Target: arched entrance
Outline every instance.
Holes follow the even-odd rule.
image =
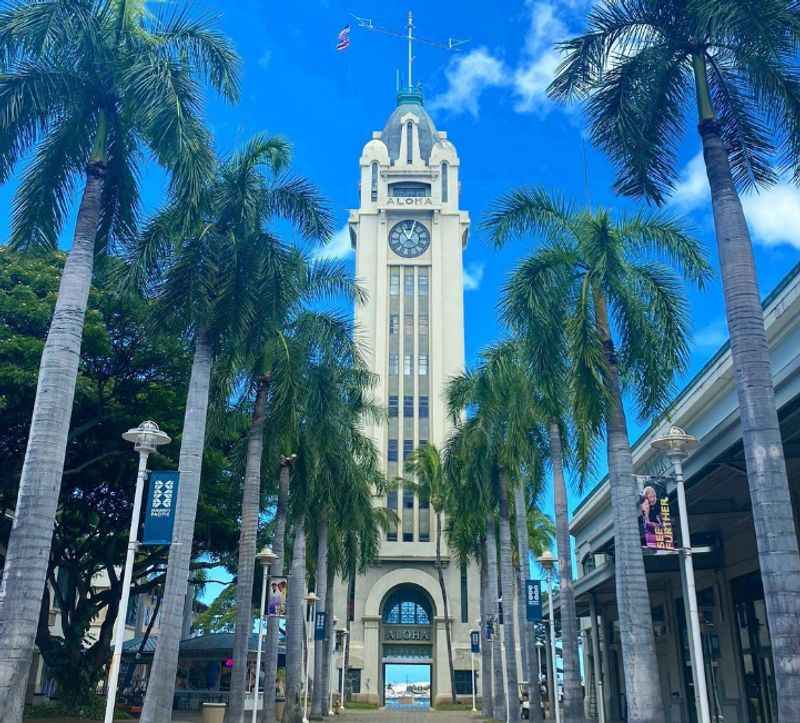
[[[403,583],[391,589],[383,598],[380,609],[380,625],[379,646],[381,705],[387,705],[387,671],[396,672],[401,665],[411,670],[427,669],[429,684],[427,700],[428,706],[435,698],[435,639],[434,624],[436,612],[434,602],[423,588],[411,583]],[[425,705],[425,697],[420,689],[404,690],[402,694],[390,691],[392,703]]]

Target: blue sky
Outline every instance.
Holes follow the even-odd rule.
[[[503,281],[532,244],[521,240],[496,253],[487,243],[478,223],[491,202],[501,194],[522,184],[543,185],[573,198],[620,209],[635,209],[635,202],[618,200],[611,191],[612,169],[604,157],[584,140],[581,112],[552,105],[543,94],[557,62],[552,43],[582,28],[582,17],[592,0],[538,0],[488,3],[469,0],[432,3],[361,0],[307,0],[301,3],[249,0],[221,3],[193,0],[194,9],[219,13],[219,27],[232,38],[243,59],[241,103],[232,108],[210,97],[206,111],[218,151],[226,154],[260,130],[287,136],[295,145],[294,170],[315,180],[335,211],[338,229],[343,229],[348,210],[357,203],[358,157],[371,132],[381,128],[394,106],[395,70],[405,68],[405,42],[353,27],[351,47],[345,53],[335,53],[336,36],[353,12],[402,33],[408,8],[415,12],[418,36],[439,40],[451,37],[471,39],[462,52],[453,54],[421,45],[416,50],[415,79],[422,83],[428,107],[439,129],[446,130],[461,156],[462,206],[472,214],[473,230],[464,259],[468,277],[465,298],[467,361],[473,361],[481,348],[502,334],[496,319],[496,303]],[[763,296],[800,260],[800,193],[788,183],[744,200],[755,243],[755,256]],[[717,265],[706,184],[693,119],[681,147],[682,180],[671,209],[685,215],[706,245],[715,270]],[[685,379],[697,371],[727,337],[718,276],[703,293],[689,292],[693,321],[692,357]],[[145,210],[154,210],[164,197],[164,176],[151,164],[142,176]],[[7,235],[11,201],[16,179],[0,189],[0,239]],[[343,232],[335,237],[329,251],[352,265]],[[643,427],[631,416],[631,438]],[[69,245],[71,227],[65,231],[64,247]],[[548,494],[543,508],[551,508]]]

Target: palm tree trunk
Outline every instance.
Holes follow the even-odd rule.
[[[650,603],[636,511],[638,492],[633,473],[633,465],[625,414],[622,404],[616,355],[611,337],[605,301],[600,293],[595,298],[599,329],[604,345],[607,369],[607,385],[610,399],[606,422],[607,432],[607,450],[612,507],[614,516],[614,546],[615,582],[629,723],[664,723],[664,712],[660,686],[652,682],[660,680],[656,654]]]
[[[710,185],[731,349],[740,414],[747,473],[772,652],[780,723],[796,720],[800,706],[800,588],[800,554],[792,510],[783,448],[774,395],[768,347],[749,231],[731,175],[728,155],[716,120],[706,120],[700,124],[706,168]]]
[[[57,300],[41,359],[32,418],[0,591],[0,720],[17,723],[21,719],[49,559],[79,364],[84,322],[93,270],[96,235],[106,171],[105,163],[98,161],[87,165],[85,186],[79,209],[73,243],[62,274]]]
[[[264,664],[263,705],[260,717],[260,723],[276,723],[275,691],[277,670],[279,633],[279,618],[271,615],[268,620],[264,654]],[[282,457],[279,478],[279,487],[276,514],[276,525],[275,532],[272,542],[272,551],[277,556],[270,569],[271,574],[278,577],[283,575],[285,563],[285,537],[287,517],[290,474],[293,457]]]
[[[317,562],[315,578],[316,582],[316,593],[319,599],[316,605],[316,612],[326,612],[328,575],[328,537],[329,523],[324,513],[319,525],[317,551]],[[312,694],[311,701],[311,715],[322,717],[323,709],[327,712],[327,701],[323,700],[323,689],[322,680],[327,661],[324,652],[324,640],[320,641],[314,639],[314,665]],[[312,628],[316,624],[312,619]]]
[[[325,663],[322,673],[322,713],[323,717],[327,717],[330,709],[331,675],[331,660],[335,639],[335,631],[333,615],[333,600],[334,570],[332,565],[328,563],[327,576],[327,582],[325,604],[325,610],[329,613],[326,622],[326,626],[324,646],[324,657]]]
[[[451,623],[449,611],[449,603],[443,573],[441,561],[441,541],[442,527],[441,512],[436,510],[436,566],[439,585],[443,600],[446,638],[451,689],[451,699],[452,703],[456,703],[455,682],[453,658],[451,635]],[[431,701],[432,706],[436,701]]]
[[[502,632],[499,624],[498,585],[497,545],[496,538],[496,523],[492,514],[487,519],[486,550],[488,579],[487,588],[487,597],[489,605],[486,611],[490,610],[494,625],[494,631],[492,643],[493,669],[493,719],[505,721],[506,717],[506,699],[505,680],[503,672],[501,638]]]
[[[283,717],[283,723],[301,723],[304,713],[303,687],[304,683],[304,655],[306,605],[305,601],[306,589],[306,539],[303,519],[301,517],[295,525],[295,536],[292,554],[292,562],[287,601],[287,614],[286,691],[286,704]]]
[[[530,721],[542,721],[542,714],[540,702],[539,672],[538,657],[536,650],[533,623],[528,622],[526,613],[527,605],[525,583],[529,573],[529,556],[527,518],[527,506],[522,484],[515,486],[516,530],[520,565],[518,581],[518,605],[521,635],[521,648],[526,651],[525,662],[525,673],[527,678]]]
[[[489,620],[491,608],[488,598],[488,591],[489,577],[485,539],[481,545],[480,572],[481,576],[480,589],[480,606],[481,674],[481,717],[490,719],[493,715],[492,677],[493,671],[491,665],[491,652],[490,647],[492,643],[486,637],[486,627]]]
[[[269,377],[262,377],[258,383],[249,433],[242,503],[242,512],[238,554],[236,600],[236,618],[229,704],[226,710],[225,723],[239,723],[242,719],[244,698],[246,690],[249,644],[253,625],[252,604],[259,514],[260,510],[261,469],[264,441],[264,426],[266,402],[269,386]]]
[[[158,640],[151,670],[141,718],[142,723],[162,723],[170,720],[172,712],[180,639],[189,574],[194,528],[199,491],[206,427],[212,359],[206,331],[200,328],[196,334],[194,355],[187,398],[179,461],[180,482],[172,541],[169,552],[167,572],[165,580]]]
[[[501,593],[504,606],[503,640],[505,644],[506,662],[506,691],[509,712],[508,721],[520,721],[519,693],[516,660],[516,640],[513,604],[514,599],[513,584],[514,578],[509,510],[508,481],[505,474],[501,472],[500,481],[499,511],[500,553],[499,557]]]
[[[561,621],[564,698],[563,707],[565,723],[582,718],[582,691],[580,681],[578,654],[577,625],[574,594],[567,497],[563,466],[562,438],[558,420],[552,419],[549,422],[549,432],[551,463],[553,476],[559,574],[559,602]]]

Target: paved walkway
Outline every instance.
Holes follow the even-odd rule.
[[[476,723],[482,720],[478,714],[474,715],[469,712],[433,711],[429,709],[410,707],[406,710],[394,708],[390,709],[349,711],[343,716],[339,716],[335,718],[336,723],[365,723],[369,721],[376,721],[380,723],[464,723],[468,721]]]

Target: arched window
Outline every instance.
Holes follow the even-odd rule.
[[[376,161],[371,164],[371,202],[377,202],[378,198],[378,187],[379,165]]]
[[[448,179],[448,170],[449,170],[447,162],[442,162],[441,167],[441,196],[442,202],[448,202],[449,193],[448,188],[449,184]]]
[[[433,614],[429,600],[420,589],[410,585],[404,585],[391,593],[384,606],[383,615],[383,622],[388,624],[403,625],[432,625]]]
[[[410,164],[413,162],[413,125],[412,121],[408,121],[406,126],[407,132],[407,163]]]

